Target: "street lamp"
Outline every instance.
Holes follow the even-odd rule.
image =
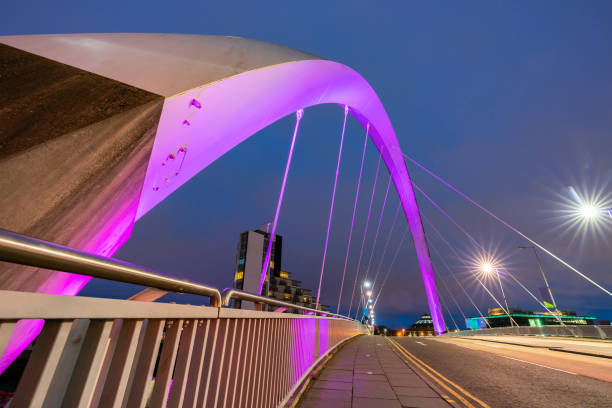
[[[535,256],[542,276],[546,286],[546,288],[550,297],[550,299],[554,308],[557,313],[559,311],[558,310],[556,302],[553,296],[547,279],[544,272],[540,259],[536,250],[535,246],[531,245],[529,246],[520,246],[517,248],[522,249],[526,249],[530,248],[532,249]]]
[[[608,208],[609,200],[601,197],[600,194],[595,194],[590,197],[583,198],[578,194],[574,188],[570,186],[568,189],[575,203],[571,205],[571,211],[574,217],[588,223],[602,222],[607,213],[612,219],[612,209]]]
[[[369,281],[365,281],[363,284],[364,287],[366,288],[370,288],[371,284]]]
[[[508,315],[510,321],[510,325],[513,326],[513,320],[510,315],[510,312],[506,296],[503,287],[500,276],[500,271],[492,263],[487,261],[483,261],[480,265],[480,268],[485,274],[490,275],[494,273],[496,275],[504,301],[506,307],[506,311]]]
[[[481,267],[482,271],[489,275],[493,272],[493,266],[488,262],[483,262],[481,265]]]
[[[582,217],[586,219],[590,219],[598,215],[601,211],[596,206],[589,204],[585,204],[578,208],[579,213]]]

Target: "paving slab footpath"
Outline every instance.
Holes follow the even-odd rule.
[[[352,341],[336,353],[312,382],[298,405],[299,408],[320,408],[324,407],[345,408],[364,408],[368,407],[381,408],[447,408],[452,407],[443,398],[408,366],[394,351],[390,343],[382,337],[364,335]]]

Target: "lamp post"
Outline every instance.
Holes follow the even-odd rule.
[[[547,279],[544,272],[541,262],[536,250],[535,246],[531,245],[532,246],[520,246],[517,248],[522,249],[526,249],[530,248],[532,249],[538,264],[539,268],[540,271],[544,281],[549,295],[555,310],[555,312],[558,312],[557,304],[554,298]]]
[[[511,326],[513,326],[513,320],[510,315],[510,312],[506,296],[503,287],[500,276],[500,271],[489,262],[485,262],[480,266],[483,272],[489,275],[495,273],[499,284],[502,295],[506,308],[506,312],[508,316]]]
[[[370,281],[364,281],[364,282],[361,288],[361,296],[363,300],[364,308],[364,317],[366,317],[366,325],[373,325],[374,320],[373,317],[373,306],[372,293],[373,293],[372,289],[372,285]]]

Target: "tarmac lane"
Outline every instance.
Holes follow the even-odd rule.
[[[536,348],[472,339],[429,337],[396,337],[388,339],[406,362],[445,391],[461,405],[478,408],[517,407],[595,407],[612,408],[612,359],[554,351],[543,348]]]

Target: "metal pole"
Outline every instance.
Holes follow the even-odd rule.
[[[558,312],[557,303],[555,300],[551,290],[547,279],[545,275],[541,261],[537,253],[535,246],[531,245],[532,246],[519,246],[519,249],[523,249],[530,248],[532,249],[537,261],[539,268],[541,274],[545,283],[547,290],[555,308],[555,311]]]
[[[499,270],[496,270],[496,273],[499,284],[506,308],[507,313],[510,320],[510,324],[512,327],[513,323],[512,325],[513,320],[510,315],[510,312],[506,296],[504,291],[503,288],[499,272]],[[518,328],[518,323],[517,326]]]

